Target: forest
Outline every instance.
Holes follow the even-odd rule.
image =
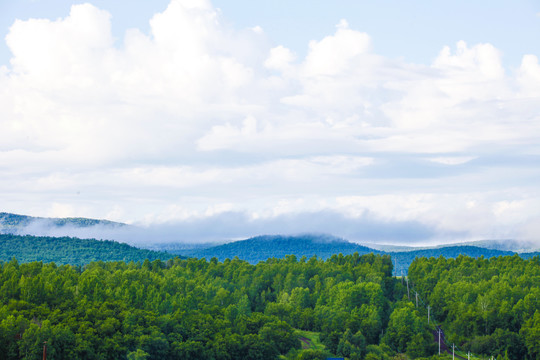
[[[15,257],[21,263],[37,261],[42,261],[45,263],[53,262],[58,265],[71,264],[69,265],[82,266],[88,264],[93,261],[120,261],[131,262],[129,261],[141,262],[148,258],[151,261],[158,259],[165,261],[175,256],[165,252],[137,248],[124,243],[107,240],[83,239],[71,237],[51,237],[24,235],[0,234],[0,260],[7,261]]]
[[[512,256],[474,259],[461,256],[455,259],[435,258],[417,258],[411,265],[408,276],[422,298],[433,307],[433,317],[441,322],[451,343],[462,344],[463,348],[472,353],[494,355],[501,354],[510,359],[540,359],[540,258],[536,256],[529,260],[523,260],[519,255]]]
[[[434,333],[439,325],[444,331],[446,344],[458,344],[460,355],[471,350],[475,359],[493,356],[497,359],[540,359],[540,261],[538,257],[527,260],[514,256],[475,259],[461,256],[456,259],[418,258],[412,263],[409,278],[392,277],[392,261],[388,255],[340,255],[325,259],[288,256],[282,259],[271,258],[255,265],[238,259],[175,259],[137,262],[93,262],[84,266],[60,265],[38,262],[20,263],[15,259],[0,263],[0,353],[6,359],[41,359],[46,341],[48,359],[325,359],[332,357],[351,359],[450,359],[448,354],[439,355]],[[431,312],[428,320],[426,304],[430,304]]]

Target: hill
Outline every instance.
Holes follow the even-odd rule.
[[[326,235],[316,235],[308,234],[297,236],[261,236],[216,246],[211,246],[203,249],[199,248],[191,249],[178,249],[171,251],[171,245],[161,250],[192,257],[211,259],[215,257],[221,261],[227,258],[232,259],[236,257],[254,264],[269,258],[282,258],[288,255],[295,255],[298,259],[305,255],[308,259],[315,255],[322,259],[326,259],[335,254],[349,255],[356,252],[360,255],[372,253],[379,254],[387,254],[391,256],[395,275],[407,275],[409,266],[415,258],[424,257],[428,258],[432,257],[457,258],[460,254],[474,258],[489,258],[501,256],[512,256],[517,252],[483,248],[476,246],[462,245],[435,247],[415,250],[409,249],[405,251],[383,251],[357,244],[338,238]],[[530,258],[540,253],[519,253],[522,258]]]
[[[370,244],[366,246],[328,235],[308,234],[293,236],[279,235],[254,237],[249,239],[216,245],[215,243],[159,243],[159,236],[147,234],[144,241],[145,250],[112,241],[82,240],[80,238],[111,238],[111,229],[131,229],[130,225],[111,221],[82,218],[44,218],[1,212],[0,217],[0,234],[32,234],[28,237],[18,236],[18,243],[8,243],[8,237],[0,239],[0,260],[8,260],[15,255],[20,262],[37,261],[52,261],[62,264],[84,264],[94,260],[124,260],[165,259],[178,255],[210,259],[215,257],[221,260],[237,257],[254,264],[269,258],[282,258],[288,255],[294,255],[298,258],[316,256],[324,260],[335,254],[349,255],[356,252],[360,255],[372,253],[391,255],[394,266],[394,275],[407,274],[409,266],[416,257],[436,257],[455,258],[462,254],[475,258],[483,257],[488,258],[514,254],[521,251],[520,256],[527,259],[538,255],[538,252],[530,252],[535,244],[516,241],[489,240],[423,248]]]
[[[288,255],[294,255],[300,258],[303,256],[310,258],[315,255],[325,260],[335,254],[341,254],[345,255],[352,254],[356,252],[360,255],[372,253],[382,253],[380,251],[373,249],[338,238],[326,235],[317,235],[307,234],[296,236],[283,236],[279,235],[271,236],[260,236],[241,241],[237,241],[204,249],[182,252],[183,255],[209,259],[215,257],[222,261],[227,258],[233,259],[236,256],[241,259],[253,264],[263,261],[269,258],[282,258]]]
[[[66,227],[85,228],[95,226],[118,227],[128,226],[122,223],[110,221],[76,217],[77,218],[52,218],[36,217],[3,212],[0,212],[0,233],[18,233],[22,231],[26,228],[33,225],[38,225],[42,227],[59,227],[57,228]]]
[[[85,265],[93,261],[109,261],[142,262],[146,259],[153,260],[160,259],[164,261],[173,258],[173,254],[168,253],[136,248],[126,244],[108,240],[82,239],[67,237],[41,237],[25,235],[0,234],[0,261],[8,261],[15,257],[20,263],[24,263],[36,261],[41,261],[45,263],[54,262],[57,264]]]

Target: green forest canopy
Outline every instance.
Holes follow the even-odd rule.
[[[128,261],[141,262],[148,258],[151,261],[158,259],[165,261],[174,257],[174,255],[164,252],[141,249],[126,244],[108,240],[82,239],[70,237],[40,237],[28,235],[22,235],[0,234],[0,260],[7,261],[15,257],[21,263],[38,261],[49,262],[54,262],[58,265],[70,264],[71,265],[82,266],[88,264],[93,261]]]
[[[388,255],[354,255],[334,255],[325,261],[316,257],[299,259],[293,255],[280,259],[272,259],[253,265],[241,260],[172,259],[138,262],[93,262],[83,267],[37,263],[20,264],[15,260],[0,263],[0,352],[7,359],[40,359],[44,340],[48,343],[48,359],[324,359],[333,355],[353,359],[391,359],[398,353],[411,358],[436,358],[437,347],[433,339],[434,321],[444,329],[448,340],[459,345],[461,350],[508,359],[540,359],[540,261],[538,256],[527,261],[517,256],[486,259],[474,259],[461,256],[456,259],[415,259],[410,270],[410,291],[418,291],[421,299],[432,305],[432,321],[428,325],[426,308],[408,299],[406,282],[392,276],[392,262]],[[324,348],[305,347],[312,335]]]

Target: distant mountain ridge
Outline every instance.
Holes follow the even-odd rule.
[[[288,255],[294,255],[299,259],[304,256],[308,258],[315,256],[324,259],[328,258],[335,254],[349,255],[356,252],[360,255],[371,253],[380,254],[387,254],[391,256],[394,266],[394,275],[407,275],[409,266],[416,257],[436,257],[455,258],[461,255],[476,258],[483,257],[488,258],[500,256],[511,256],[517,254],[516,252],[485,248],[467,245],[456,245],[435,247],[425,249],[389,252],[375,249],[327,235],[315,235],[306,234],[297,236],[282,236],[278,235],[268,236],[260,236],[244,240],[232,242],[203,249],[180,250],[175,253],[187,256],[210,259],[214,257],[221,261],[236,257],[254,264],[272,257],[282,258]],[[540,254],[538,253],[523,253],[519,256],[527,258]]]
[[[371,253],[380,253],[380,251],[356,244],[347,241],[339,238],[327,235],[303,235],[293,236],[271,235],[265,235],[203,249],[197,249],[190,251],[178,252],[183,255],[209,259],[215,257],[221,260],[237,257],[252,263],[257,263],[273,257],[277,258],[281,258],[287,255],[294,255],[299,258],[303,256],[309,258],[315,255],[321,258],[327,258],[334,254],[341,253],[345,255],[357,252],[361,255]]]
[[[67,218],[57,218],[35,217],[26,215],[22,215],[4,212],[0,212],[0,233],[17,233],[30,226],[38,224],[41,226],[62,228],[70,226],[78,228],[83,228],[95,226],[120,227],[127,226],[127,224],[105,220],[101,220],[86,218],[75,217]]]
[[[410,263],[417,257],[437,257],[454,258],[462,255],[477,258],[482,256],[486,258],[519,254],[522,258],[529,258],[540,254],[530,250],[535,244],[509,240],[490,240],[419,248],[404,246],[371,244],[367,246],[329,235],[321,234],[304,234],[300,235],[264,235],[242,240],[219,244],[213,243],[178,243],[172,242],[160,243],[160,237],[148,238],[144,243],[144,249],[132,248],[141,251],[148,251],[146,255],[152,258],[168,258],[176,255],[210,259],[214,257],[221,261],[237,257],[253,264],[272,258],[282,258],[288,255],[294,255],[299,259],[303,257],[310,258],[315,256],[324,260],[336,254],[348,255],[355,253],[362,255],[371,253],[391,255],[393,263],[395,275],[407,274]],[[17,244],[5,237],[0,238],[0,260],[6,259],[10,256],[21,257],[22,261],[52,261],[60,263],[82,263],[95,260],[132,259],[143,255],[139,253],[120,258],[107,254],[103,244],[111,245],[107,251],[124,253],[129,250],[117,246],[131,246],[113,241],[81,240],[95,237],[95,235],[86,236],[86,231],[76,235],[80,237],[69,237],[62,235],[57,235],[52,231],[46,231],[44,235],[39,236],[31,231],[42,228],[53,229],[91,229],[95,226],[103,227],[109,229],[127,228],[131,225],[105,220],[82,218],[43,218],[1,212],[0,217],[0,234],[33,235],[28,237],[19,236]],[[71,255],[64,255],[62,245],[71,251]],[[96,241],[102,244],[88,243],[88,241]],[[88,234],[96,234],[92,230]]]
[[[428,250],[440,248],[454,247],[471,246],[494,250],[509,251],[520,253],[536,252],[540,250],[540,245],[531,241],[520,241],[509,239],[498,239],[494,240],[478,240],[461,242],[436,245],[415,246],[393,245],[370,243],[365,243],[364,245],[375,249],[387,252],[404,252],[411,251]]]
[[[499,239],[495,240],[481,240],[468,242],[456,243],[451,245],[459,246],[468,245],[480,247],[488,249],[493,249],[498,250],[518,252],[519,253],[524,252],[524,253],[528,252],[539,251],[540,247],[537,243],[530,241],[520,241],[509,239]]]

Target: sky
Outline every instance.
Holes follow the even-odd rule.
[[[328,233],[354,241],[405,244],[439,243],[486,239],[540,240],[540,3],[533,1],[321,1],[174,0],[136,1],[0,0],[0,211],[44,217],[84,217],[113,220],[160,230],[148,242],[164,236],[170,241],[221,241],[263,234]]]

